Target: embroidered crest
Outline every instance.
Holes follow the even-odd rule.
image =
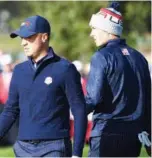
[[[30,22],[28,21],[21,23],[21,26],[29,26],[30,24]]]
[[[44,83],[48,85],[52,83],[53,79],[52,81],[52,77],[46,77]]]
[[[123,55],[130,55],[127,49],[125,48],[123,48],[122,51]]]

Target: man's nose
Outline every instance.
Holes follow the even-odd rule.
[[[93,31],[91,31],[90,36],[91,37],[93,37]]]
[[[27,41],[23,38],[22,37],[21,46],[25,46],[27,43]]]

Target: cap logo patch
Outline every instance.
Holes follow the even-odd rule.
[[[31,23],[28,21],[21,23],[21,26],[28,26],[26,27],[30,26]]]

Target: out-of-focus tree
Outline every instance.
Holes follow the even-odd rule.
[[[136,42],[138,38],[139,40],[142,35],[143,37],[145,33],[151,32],[151,1],[122,1],[120,2],[121,8],[121,10],[124,18],[124,22],[123,27],[124,31],[123,36],[127,38],[129,43],[134,46],[136,46]]]
[[[29,16],[38,14],[47,18],[51,24],[52,31],[50,45],[52,45],[57,53],[61,55],[66,57],[71,60],[78,58],[87,60],[95,49],[93,41],[89,36],[91,30],[88,25],[92,14],[98,12],[101,7],[107,7],[109,1],[37,1],[39,2],[33,1],[23,1],[25,2],[14,1],[10,2],[6,1],[4,2],[0,2],[0,9],[7,9],[10,13],[10,19],[8,23],[13,29],[19,26],[23,19]],[[123,25],[124,29],[123,33],[123,37],[127,38],[128,43],[135,47],[136,44],[136,39],[141,36],[146,32],[151,32],[151,1],[140,1],[136,2],[132,1],[120,1],[120,12],[122,13],[124,20]]]
[[[30,5],[33,9],[33,13],[41,15],[45,17],[51,22],[52,34],[52,39],[50,43],[59,54],[64,56],[71,60],[73,59],[80,58],[85,58],[90,56],[92,52],[93,45],[91,39],[89,38],[90,30],[89,26],[88,26],[90,18],[92,14],[93,13],[98,11],[100,7],[105,7],[108,2],[91,2],[73,1],[69,2],[65,1],[61,2],[55,1],[57,2],[51,1],[53,2],[29,2]],[[91,6],[94,5],[94,7]]]

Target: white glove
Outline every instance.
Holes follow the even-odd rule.
[[[139,141],[144,145],[150,147],[151,145],[151,143],[148,137],[149,134],[145,131],[144,131],[140,133],[139,132],[138,137]]]
[[[73,154],[72,158],[80,158],[78,156],[74,156]]]

